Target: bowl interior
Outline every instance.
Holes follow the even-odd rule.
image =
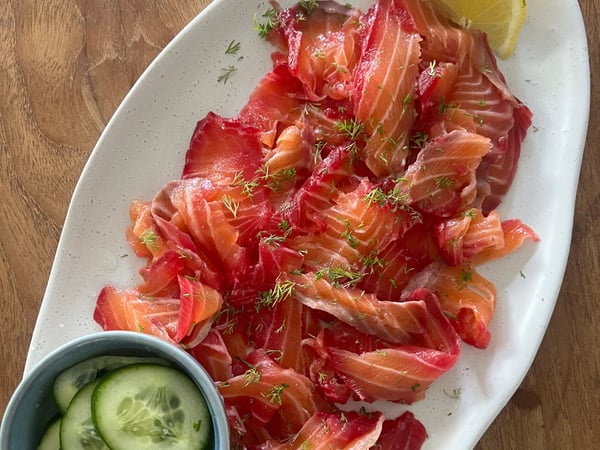
[[[186,352],[164,341],[141,333],[110,331],[82,337],[65,345],[48,355],[27,374],[15,391],[7,407],[0,429],[0,449],[35,449],[39,442],[48,424],[58,415],[59,411],[53,399],[52,388],[55,378],[60,372],[73,365],[90,358],[105,355],[128,356],[158,356],[171,362],[185,372],[195,381],[205,398],[211,414],[213,429],[213,448],[221,450],[229,449],[229,430],[222,400],[213,382],[204,369]]]

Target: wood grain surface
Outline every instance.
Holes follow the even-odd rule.
[[[143,70],[180,29],[208,4],[211,0],[0,0],[0,406],[1,415],[20,379],[29,343],[72,192],[85,162],[104,127],[121,101]],[[597,449],[600,437],[600,290],[597,285],[600,276],[600,119],[594,108],[600,104],[600,7],[598,0],[579,0],[586,24],[590,51],[592,82],[592,112],[578,191],[572,247],[564,283],[551,322],[536,359],[521,386],[478,444],[477,450],[524,449]]]

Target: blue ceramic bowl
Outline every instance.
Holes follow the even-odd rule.
[[[52,395],[52,386],[55,378],[62,371],[73,365],[90,358],[105,355],[140,356],[158,356],[171,362],[191,377],[204,396],[212,416],[214,450],[229,450],[230,445],[228,424],[222,398],[208,374],[188,353],[160,339],[141,333],[121,331],[109,331],[88,335],[74,340],[55,350],[36,365],[30,372],[26,374],[10,400],[0,427],[0,450],[32,450],[36,448],[49,421],[55,417],[58,411]]]

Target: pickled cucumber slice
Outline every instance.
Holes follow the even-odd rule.
[[[59,417],[50,423],[46,429],[43,435],[37,448],[37,450],[60,450],[60,434],[61,418]]]
[[[110,448],[114,450],[147,449],[167,449],[203,450],[209,445],[212,426],[210,414],[204,398],[195,383],[186,375],[175,368],[149,364],[134,364],[117,369],[105,376],[95,389],[92,399],[92,417],[99,433]]]
[[[82,449],[91,450],[109,450],[97,431],[92,419],[92,410],[91,406],[93,393],[100,381],[99,379],[89,383],[79,390],[69,405],[62,419],[60,427],[60,448],[63,450],[78,450]]]

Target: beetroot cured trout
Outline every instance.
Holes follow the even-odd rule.
[[[496,208],[512,183],[531,116],[530,110],[511,94],[482,32],[457,28],[433,10],[430,2],[418,0],[377,0],[366,12],[331,1],[303,2],[285,10],[274,4],[261,31],[274,48],[272,69],[258,84],[237,117],[224,118],[213,111],[199,121],[193,133],[180,177],[159,188],[153,200],[133,200],[126,237],[136,255],[145,260],[139,285],[128,287],[105,286],[98,296],[93,318],[105,330],[122,329],[154,334],[187,350],[213,377],[225,401],[234,449],[374,448],[418,450],[427,438],[427,430],[411,412],[387,418],[370,403],[384,401],[409,405],[424,398],[427,388],[456,363],[462,343],[484,349],[493,338],[488,327],[496,306],[496,287],[476,270],[479,265],[512,252],[528,240],[539,240],[534,231],[517,219],[502,220]]]

